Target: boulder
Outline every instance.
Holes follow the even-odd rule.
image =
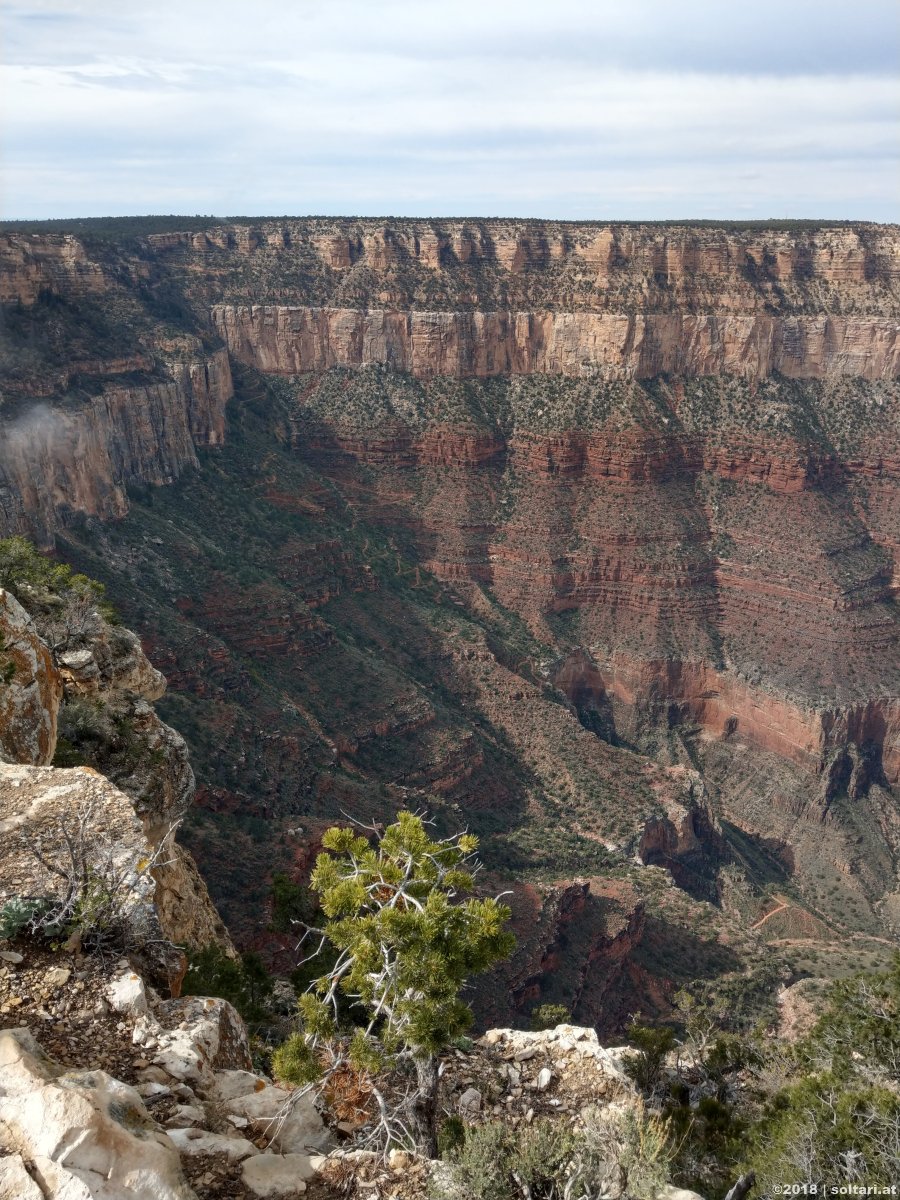
[[[63,1200],[155,1200],[197,1200],[183,1177],[178,1153],[149,1115],[138,1092],[101,1071],[65,1071],[50,1062],[27,1029],[0,1031],[0,1143],[26,1160],[43,1194]]]
[[[307,1183],[316,1173],[310,1157],[302,1154],[290,1154],[280,1155],[264,1154],[248,1160],[243,1164],[241,1174],[242,1182],[254,1195],[267,1198],[296,1196],[306,1191]]]
[[[213,1088],[213,1094],[216,1099],[224,1102],[259,1091],[266,1087],[268,1081],[250,1071],[244,1070],[220,1070],[215,1073]]]
[[[291,1092],[266,1083],[260,1089],[255,1083],[254,1090],[225,1101],[223,1105],[226,1112],[247,1119],[255,1134],[268,1138],[273,1148],[284,1154],[323,1149],[331,1143],[331,1136],[315,1107],[311,1093]]]
[[[157,1010],[162,1026],[158,1032],[158,1047],[152,1061],[170,1076],[196,1086],[201,1092],[214,1086],[214,1072],[223,1069],[247,1069],[252,1065],[246,1028],[238,1013],[229,1002],[216,998],[191,997],[162,1002]]]
[[[180,1154],[188,1157],[199,1156],[209,1156],[226,1159],[231,1162],[238,1162],[258,1152],[257,1148],[249,1141],[239,1136],[228,1136],[216,1134],[205,1130],[191,1127],[168,1129],[166,1134]]]
[[[133,971],[125,970],[113,977],[107,985],[106,996],[111,1008],[118,1013],[138,1016],[147,1012],[148,1006],[145,986],[141,977]]]

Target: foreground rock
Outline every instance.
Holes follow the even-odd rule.
[[[53,1067],[27,1029],[0,1032],[0,1143],[21,1155],[29,1165],[29,1179],[39,1187],[38,1195],[63,1197],[67,1200],[119,1200],[126,1195],[136,1200],[192,1200],[196,1193],[185,1182],[177,1151],[155,1125],[137,1092],[101,1071],[65,1072]]]
[[[99,1069],[67,1069],[49,1059],[28,1027],[0,1030],[0,1150],[13,1157],[0,1158],[0,1200],[25,1200],[34,1186],[38,1197],[68,1200],[187,1200],[208,1194],[207,1185],[237,1188],[243,1163],[255,1157],[272,1161],[246,1175],[250,1194],[281,1195],[288,1179],[299,1184],[313,1175],[311,1154],[329,1150],[335,1141],[309,1095],[292,1095],[251,1070],[246,1027],[226,1000],[194,997],[161,1003],[135,984],[135,972],[122,972],[110,980],[106,993],[118,1006],[136,1046],[149,1046],[153,1061],[140,1058],[134,1087]],[[201,1180],[199,1193],[191,1186],[188,1177]]]

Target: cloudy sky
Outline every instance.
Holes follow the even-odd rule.
[[[900,220],[900,103],[897,0],[482,0],[92,0],[0,0],[0,44],[3,118],[0,133],[0,214],[8,218],[147,213],[259,214],[510,215],[581,218],[756,217],[794,216]]]

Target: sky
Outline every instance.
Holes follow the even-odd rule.
[[[900,220],[900,5],[890,0],[318,0],[0,0],[0,216],[8,219],[160,213],[235,215],[527,216],[562,219],[771,218],[789,217]]]

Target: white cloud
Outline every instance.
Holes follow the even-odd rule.
[[[830,0],[759,1],[738,11],[709,0],[676,7],[667,0],[634,0],[630,5],[559,0],[552,7],[524,0],[460,0],[453,6],[426,0],[340,0],[285,3],[134,2],[127,8],[102,0],[32,2],[3,10],[7,48],[0,84],[7,121],[3,131],[4,215],[24,217],[158,211],[531,214],[550,216],[820,216],[897,219],[894,181],[900,124],[897,81],[885,68],[879,26],[892,11],[883,0],[861,0],[853,14],[854,38],[847,39],[845,10]]]

